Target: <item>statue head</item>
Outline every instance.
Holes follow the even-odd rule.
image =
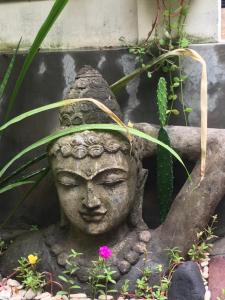
[[[142,196],[144,180],[146,172],[142,168],[139,152],[134,140],[131,145],[129,141],[123,134],[101,131],[86,131],[62,137],[53,143],[50,147],[49,152],[50,160],[54,176],[60,204],[70,224],[84,233],[95,235],[102,234],[116,228],[125,222],[132,226],[141,225],[142,221]],[[69,126],[74,123],[79,124],[86,123],[89,119],[87,114],[90,114],[90,105],[86,103],[62,108],[60,115],[61,124]],[[85,85],[86,68],[84,72],[84,77],[81,76],[75,81],[77,97],[85,97],[80,95],[78,86],[81,79],[89,93],[89,97],[101,98],[96,93],[93,97],[90,92],[90,82],[95,81],[95,87],[99,85],[96,84],[96,71],[88,68],[94,72],[93,79],[89,75]],[[101,122],[101,118],[102,112],[95,108],[91,115],[92,122],[96,118],[95,122]],[[119,107],[113,96],[111,96],[111,103],[108,107]],[[99,77],[104,84],[100,87],[101,95],[104,86],[109,87],[99,74],[97,73]]]

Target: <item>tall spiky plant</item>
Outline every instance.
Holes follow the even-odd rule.
[[[160,217],[162,222],[164,221],[171,205],[173,189],[173,162],[171,154],[163,149],[160,145],[157,145],[157,198],[159,202],[160,208]],[[159,80],[157,88],[157,104],[159,113],[160,129],[158,135],[158,140],[159,140],[169,146],[170,146],[170,140],[165,127],[167,119],[167,84],[165,78],[161,77]]]

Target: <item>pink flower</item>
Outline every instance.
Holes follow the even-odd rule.
[[[103,245],[105,246],[102,246],[100,247],[98,253],[99,251],[99,256],[103,258],[104,259],[108,259],[110,258],[112,254],[112,250],[107,246]]]

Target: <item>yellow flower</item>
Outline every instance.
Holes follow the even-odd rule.
[[[31,265],[33,265],[37,263],[38,257],[38,256],[30,254],[29,256],[28,254],[28,260]]]

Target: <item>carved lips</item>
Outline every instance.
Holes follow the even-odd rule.
[[[100,209],[102,210],[90,211],[86,210],[82,210],[79,212],[82,218],[85,222],[99,222],[103,219],[107,212],[107,210],[105,209]]]

